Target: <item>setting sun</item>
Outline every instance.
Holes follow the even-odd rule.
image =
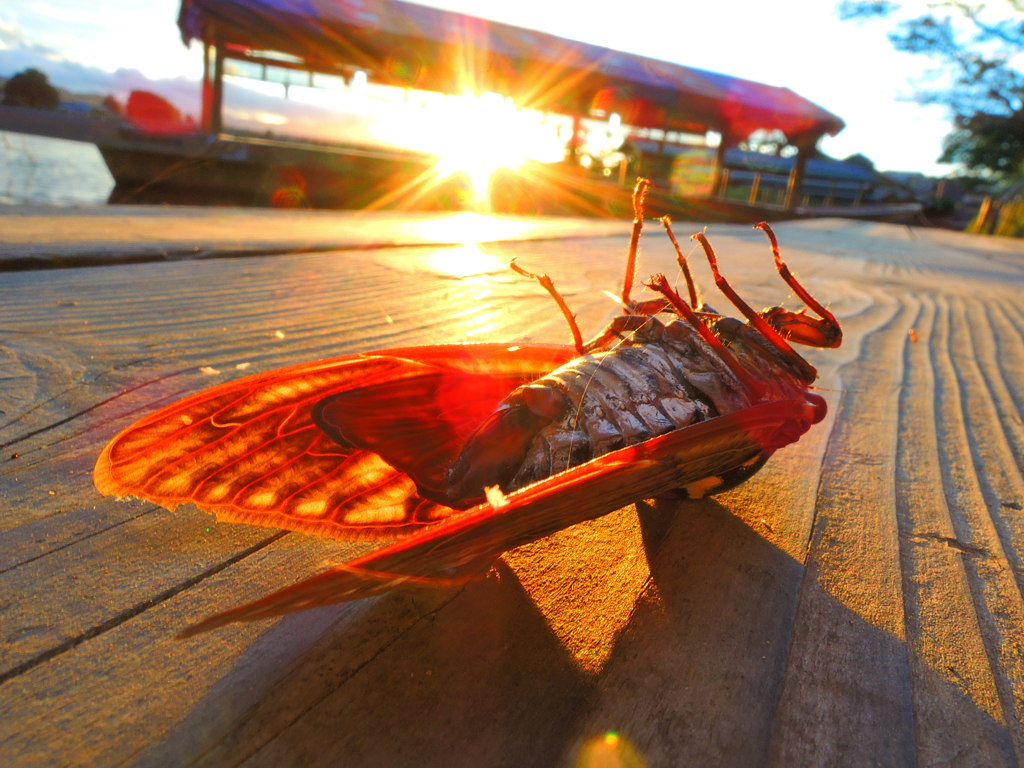
[[[536,142],[521,142],[527,127],[511,100],[495,94],[488,93],[479,96],[468,94],[446,99],[448,118],[433,125],[437,132],[421,134],[424,149],[437,155],[440,159],[436,170],[441,177],[460,173],[466,175],[478,202],[486,199],[491,175],[500,168],[515,169],[528,159],[535,159]]]
[[[564,143],[559,136],[561,123],[557,118],[531,110],[518,109],[511,99],[494,93],[468,94],[438,98],[425,98],[418,105],[412,104],[409,119],[381,126],[380,138],[435,155],[439,158],[434,172],[439,179],[462,173],[468,181],[478,203],[485,201],[491,176],[497,169],[516,169],[526,161],[553,162],[562,158]]]

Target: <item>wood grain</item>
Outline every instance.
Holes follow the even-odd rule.
[[[317,572],[372,547],[223,524],[189,507],[170,513],[141,502],[114,502],[93,491],[90,469],[104,442],[141,414],[210,384],[291,363],[373,348],[458,341],[568,341],[565,323],[542,290],[507,271],[509,260],[551,275],[588,332],[611,318],[628,235],[580,237],[582,223],[545,222],[523,240],[498,244],[436,245],[379,239],[395,221],[353,219],[291,239],[283,222],[221,219],[204,212],[195,221],[224,252],[231,237],[282,251],[279,255],[115,264],[126,240],[88,227],[37,236],[24,220],[3,254],[92,253],[111,266],[0,272],[0,763],[7,765],[576,765],[576,760],[631,756],[648,766],[931,765],[1017,765],[1024,761],[1024,420],[1024,247],[1019,242],[831,219],[777,226],[788,264],[845,324],[843,348],[808,352],[831,410],[827,419],[740,488],[704,502],[643,502],[510,553],[488,577],[457,590],[413,590],[176,641],[172,636],[189,623]],[[720,225],[708,231],[727,275],[756,306],[789,301],[760,232]],[[118,210],[134,240],[186,254],[185,211],[139,217]],[[673,268],[672,250],[652,228],[644,238],[640,275]],[[312,235],[340,250],[306,253]]]

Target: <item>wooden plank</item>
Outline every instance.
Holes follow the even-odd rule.
[[[175,610],[182,594],[192,594],[224,570],[250,565],[287,547],[285,541],[268,542],[268,531],[211,525],[202,513],[147,511],[109,502],[97,505],[87,474],[102,439],[139,412],[225,376],[199,371],[205,364],[233,376],[239,363],[268,367],[360,348],[432,341],[443,331],[447,338],[516,338],[509,326],[543,335],[566,334],[563,321],[550,309],[549,300],[531,285],[505,276],[505,264],[480,251],[451,248],[432,252],[394,251],[384,261],[372,254],[311,256],[241,262],[135,266],[125,271],[87,270],[12,275],[4,326],[32,341],[11,344],[9,358],[33,373],[22,383],[27,392],[4,433],[8,447],[18,453],[3,477],[22,502],[5,509],[5,593],[17,596],[2,606],[4,625],[18,629],[7,636],[5,711],[21,713],[2,737],[6,746],[26,760],[72,755],[82,764],[117,762],[156,743],[149,727],[132,731],[131,738],[101,737],[111,711],[134,710],[149,723],[168,727],[196,700],[183,696],[183,709],[169,708],[163,696],[139,703],[141,689],[161,687],[175,663],[186,669],[196,661],[184,645],[169,640],[175,629],[215,609],[208,604],[191,618]],[[291,536],[287,548],[302,555],[288,565],[283,582],[278,568],[257,571],[251,596],[350,557],[333,544]],[[168,609],[159,664],[144,668],[146,657],[125,658],[117,649],[146,639],[146,621]],[[508,301],[500,293],[522,294],[521,302],[536,306],[528,325],[513,313],[495,310]],[[576,306],[602,321],[610,306],[592,297]],[[40,617],[39,606],[51,595],[63,595],[61,610]],[[51,486],[59,503],[40,509],[34,495]],[[77,725],[52,732],[44,712],[61,709],[58,721]],[[67,675],[75,678],[80,697],[65,699]],[[472,262],[495,286],[478,286]],[[219,599],[242,600],[237,588],[218,593]],[[106,691],[114,678],[124,686],[121,697]],[[571,275],[563,284],[571,298],[579,290]],[[295,715],[271,713],[284,727]],[[452,268],[471,275],[452,283]],[[53,316],[58,305],[76,319]],[[390,644],[397,629],[375,641]],[[131,684],[118,672],[129,666]],[[424,311],[442,304],[446,313]],[[37,749],[44,740],[54,752]],[[82,736],[94,727],[98,738]]]
[[[842,374],[846,393],[818,503],[816,524],[772,753],[774,763],[785,765],[813,761],[819,764],[1015,764],[1019,757],[1019,718],[1014,710],[1017,653],[1008,651],[1020,625],[1014,620],[1020,595],[1009,566],[975,566],[973,541],[980,535],[988,543],[995,538],[975,511],[980,505],[957,490],[989,477],[1006,478],[1005,453],[989,464],[972,454],[986,440],[960,434],[958,375],[948,363],[950,354],[971,362],[970,347],[953,348],[951,323],[938,330],[926,314],[903,315],[869,338],[864,355]],[[934,283],[919,265],[914,278],[928,285],[928,290],[902,289],[906,302],[929,302]],[[941,369],[946,384],[933,386],[922,365]],[[843,615],[850,608],[870,623],[869,633]],[[934,489],[952,474],[964,476],[937,497]],[[978,290],[945,283],[945,292]],[[993,303],[1007,300],[998,290],[987,294]],[[905,335],[914,325],[920,345]],[[905,268],[890,262],[888,277]],[[969,399],[983,394],[975,381]],[[942,522],[946,510],[959,525]],[[958,335],[966,332],[964,323],[953,323]],[[986,431],[999,421],[983,419]],[[990,554],[987,543],[975,554]]]
[[[903,582],[911,660],[917,682],[913,691],[917,719],[919,756],[923,764],[938,764],[956,755],[957,762],[990,765],[1015,765],[1015,761],[975,606],[971,582],[963,562],[971,550],[959,542],[941,486],[929,480],[941,474],[939,459],[942,448],[933,421],[936,381],[932,370],[930,341],[939,338],[936,305],[926,298],[919,302],[914,325],[922,342],[908,342],[904,349],[904,375],[901,393],[896,499],[903,539]],[[976,708],[962,705],[965,700],[975,702]]]
[[[616,310],[601,290],[619,290],[627,226],[620,237],[443,247],[391,248],[4,274],[0,288],[0,617],[0,763],[20,765],[198,764],[449,765],[573,764],[580,755],[630,754],[650,765],[893,764],[1012,765],[1021,761],[1022,642],[1020,457],[1024,316],[1018,298],[1024,277],[1021,245],[861,222],[813,222],[778,227],[789,265],[842,317],[847,335],[842,349],[810,351],[831,409],[828,421],[775,457],[755,479],[711,501],[642,503],[512,552],[488,578],[460,589],[403,592],[177,641],[172,636],[190,621],[292,582],[352,555],[354,545],[213,522],[203,513],[100,498],[91,487],[90,468],[104,441],[140,414],[189,392],[244,373],[363,349],[443,341],[568,339],[564,323],[538,286],[507,273],[509,259],[553,276],[588,332],[596,331]],[[723,225],[710,231],[726,272],[754,303],[775,304],[785,294],[760,233]],[[674,269],[674,254],[662,238],[648,232],[638,274]]]
[[[4,237],[0,244],[0,270],[222,257],[407,246],[544,240],[583,237],[618,236],[623,230],[622,222],[568,217],[484,216],[473,213],[408,213],[353,211],[240,209],[113,205],[80,209],[34,206],[10,207],[3,213]]]
[[[868,336],[858,359],[843,368],[844,384],[853,377],[860,386],[846,385],[826,459],[831,470],[819,487],[815,521],[788,666],[779,707],[779,725],[772,746],[772,761],[780,766],[820,761],[824,764],[854,763],[904,765],[913,760],[914,742],[910,702],[910,684],[899,585],[899,548],[891,501],[892,467],[899,371],[892,361],[902,336],[885,332],[888,327],[906,327],[902,309],[889,305],[881,328]]]

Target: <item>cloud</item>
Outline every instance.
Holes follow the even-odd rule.
[[[31,44],[18,22],[0,20],[0,47],[5,48],[13,48],[18,47],[22,48],[31,47]]]

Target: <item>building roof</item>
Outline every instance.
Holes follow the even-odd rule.
[[[780,130],[792,141],[837,133],[845,126],[841,119],[790,90],[575,41],[492,21],[395,0],[182,0],[178,23],[186,45],[193,39],[223,44],[228,55],[244,58],[247,51],[276,51],[299,58],[305,67],[319,71],[364,70],[373,82],[451,93],[492,91],[512,96],[519,106],[583,115],[618,112],[627,124],[699,132],[711,129],[741,140],[757,129]]]

